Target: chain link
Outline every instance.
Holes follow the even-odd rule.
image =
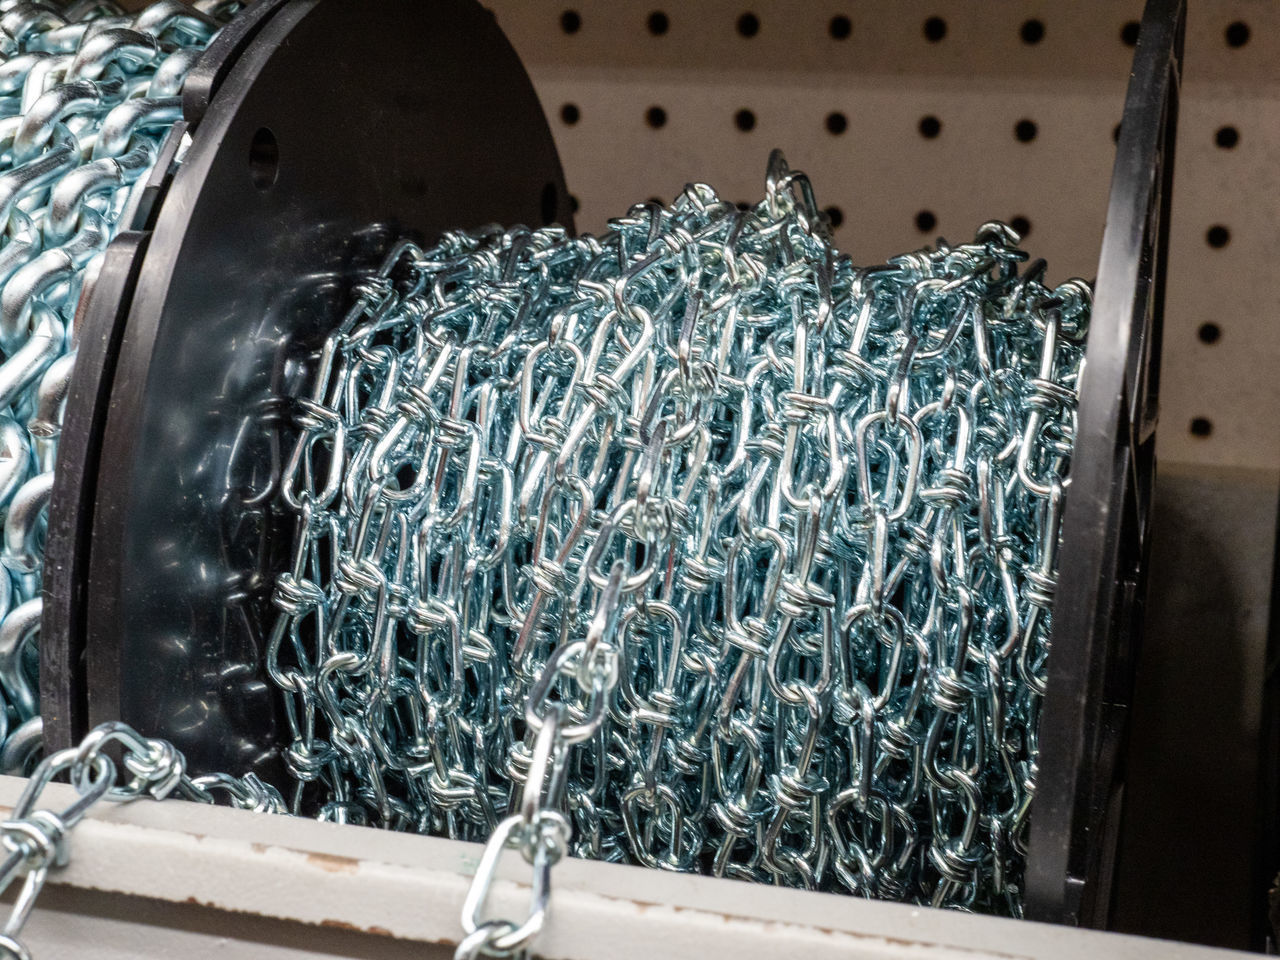
[[[280,578],[267,669],[286,697],[293,812],[491,842],[466,911],[463,955],[512,955],[540,923],[547,884],[539,878],[565,838],[576,856],[1017,916],[1060,532],[1090,291],[1080,280],[1049,289],[1006,225],[985,223],[972,243],[918,251],[863,270],[835,252],[806,178],[772,157],[764,203],[741,212],[703,185],[690,186],[670,207],[639,205],[601,236],[568,237],[557,228],[450,234],[431,250],[400,244],[320,350],[310,393],[298,403],[299,438],[286,467],[283,494],[298,518],[292,570]],[[535,867],[535,905],[526,925],[478,918],[498,855],[517,845]],[[556,789],[548,803],[573,826],[550,842],[530,795],[551,764]],[[603,609],[611,683],[589,648]]]
[[[9,917],[0,932],[0,958],[7,960],[30,960],[30,955],[18,938],[52,867],[65,866],[69,859],[68,834],[99,801],[128,802],[145,796],[159,801],[171,796],[213,804],[210,786],[228,787],[241,808],[270,813],[284,813],[284,803],[278,792],[252,775],[239,779],[228,777],[188,777],[184,756],[166,741],[145,738],[123,723],[105,723],[94,729],[78,746],[56,752],[40,762],[8,819],[0,823],[0,894],[21,878],[24,882]],[[64,774],[77,791],[78,799],[59,812],[37,806],[46,787]],[[123,772],[107,752],[113,748],[121,752]]]

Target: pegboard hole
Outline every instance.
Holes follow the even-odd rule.
[[[852,32],[852,25],[851,20],[848,16],[842,15],[837,15],[831,18],[829,25],[829,33],[832,38],[838,40],[844,40],[849,38]]]
[[[1237,48],[1242,47],[1247,44],[1250,38],[1251,31],[1248,25],[1242,21],[1235,21],[1227,26],[1225,33],[1225,38],[1227,43],[1230,47]]]
[[[571,212],[575,214],[580,210],[580,203],[576,195],[569,194],[569,203]]]
[[[1218,147],[1225,149],[1231,149],[1238,145],[1239,139],[1239,134],[1237,128],[1228,125],[1218,129],[1215,134],[1215,142]]]
[[[1217,343],[1221,337],[1221,329],[1216,323],[1208,322],[1201,325],[1198,331],[1198,336],[1201,342],[1205,344],[1210,345]]]
[[[935,16],[927,19],[923,25],[923,30],[925,38],[930,42],[939,42],[944,39],[947,33],[947,24],[944,18]]]
[[[655,129],[659,129],[665,126],[667,119],[667,115],[665,109],[660,106],[655,106],[650,107],[646,112],[645,117],[647,125]]]
[[[1112,136],[1113,142],[1118,144],[1121,132],[1121,124],[1117,123],[1114,127],[1112,132]]]
[[[1020,35],[1022,40],[1025,44],[1032,45],[1040,43],[1043,39],[1045,34],[1045,25],[1040,19],[1029,19],[1023,23],[1020,29]]]
[[[278,142],[273,132],[268,127],[260,127],[253,136],[250,146],[249,166],[251,179],[255,187],[261,191],[269,190],[276,182],[279,176],[280,158]]]
[[[666,207],[665,206],[665,202],[660,197],[654,196],[648,197],[648,203]]]
[[[565,103],[561,109],[561,118],[563,123],[571,126],[577,124],[581,118],[580,109],[574,103]]]
[[[936,116],[930,115],[925,115],[919,122],[919,131],[922,137],[929,139],[936,138],[940,133],[942,123]]]
[[[1190,432],[1194,437],[1205,438],[1211,435],[1213,428],[1212,422],[1208,419],[1203,417],[1197,417],[1191,420],[1190,427]]]
[[[1038,131],[1037,123],[1029,119],[1024,119],[1017,122],[1014,129],[1015,138],[1020,142],[1027,143],[1032,141],[1036,138]]]
[[[749,202],[745,201],[740,201],[735,204],[739,211],[745,212],[750,210],[752,206]]]
[[[661,36],[666,34],[670,28],[670,23],[668,15],[662,11],[654,11],[649,14],[646,24],[649,33],[654,36]]]
[[[1125,45],[1131,47],[1135,47],[1137,43],[1139,34],[1140,26],[1139,21],[1132,20],[1125,23],[1122,27],[1120,33],[1121,42]]]
[[[1012,217],[1009,223],[1013,230],[1017,232],[1021,239],[1025,240],[1030,233],[1032,228],[1030,221],[1024,216],[1019,215]]]
[[[562,12],[560,19],[561,28],[564,33],[569,35],[576,34],[581,29],[582,23],[581,15],[577,11],[570,9]]]
[[[1230,241],[1230,233],[1229,229],[1221,225],[1214,225],[1207,230],[1206,235],[1206,241],[1209,246],[1216,249],[1220,249],[1226,247]]]
[[[922,233],[927,233],[935,229],[937,222],[936,216],[930,211],[926,210],[919,211],[915,218],[916,229]]]
[[[828,132],[833,135],[840,135],[846,132],[848,128],[848,122],[847,117],[842,113],[837,111],[828,114],[825,120],[825,125]]]
[[[831,224],[832,228],[839,228],[844,223],[844,215],[842,209],[837,206],[830,206],[825,208],[824,212]]]
[[[758,17],[754,13],[748,12],[744,12],[738,18],[736,22],[736,28],[739,35],[745,38],[750,38],[754,37],[759,33],[760,27],[760,22]]]
[[[754,129],[756,125],[756,117],[753,111],[744,108],[737,111],[734,116],[734,122],[737,129],[743,132],[748,132]]]

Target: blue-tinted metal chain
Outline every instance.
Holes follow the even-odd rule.
[[[300,434],[281,488],[299,523],[293,562],[275,592],[280,615],[265,663],[288,706],[292,812],[491,842],[466,907],[460,956],[520,954],[543,924],[551,865],[563,854],[1017,915],[1052,603],[1090,290],[1078,280],[1050,289],[1004,225],[984,224],[972,243],[923,250],[862,270],[834,251],[806,179],[773,158],[764,203],[744,213],[696,184],[669,206],[637,206],[602,236],[570,238],[556,228],[451,234],[429,251],[402,243],[329,337],[295,421]],[[9,223],[0,243],[0,504],[5,515],[0,674],[10,735],[0,765],[19,770],[39,740],[33,646],[38,632],[41,529],[74,342],[74,304],[176,111],[181,79],[230,4],[156,5],[134,19],[98,2],[57,14],[36,3],[0,3],[0,197]],[[25,875],[28,884],[0,945],[23,957],[16,935],[68,829],[116,779],[104,755],[89,745],[45,759],[13,820],[0,826],[0,885]],[[133,758],[131,793],[204,795],[168,746],[114,728]],[[533,909],[522,924],[482,916],[493,869],[505,848],[519,848],[535,869]],[[40,786],[65,769],[85,799],[60,815],[33,809]],[[263,784],[221,776],[209,780],[249,807],[281,805]]]
[[[227,803],[242,809],[276,813],[285,811],[280,793],[251,774],[239,779],[222,775],[190,778],[183,755],[167,742],[145,738],[123,723],[105,723],[94,729],[78,746],[57,752],[41,760],[9,818],[0,823],[0,894],[20,879],[24,881],[7,922],[0,929],[0,957],[4,960],[30,960],[30,954],[18,938],[52,867],[64,866],[69,860],[68,837],[70,830],[100,801],[127,802],[144,796],[159,800],[171,796],[212,804],[221,794]],[[46,787],[63,774],[74,784],[78,798],[61,811],[36,807]],[[121,752],[124,776],[107,752],[111,747]]]
[[[863,270],[833,250],[807,181],[774,157],[762,204],[744,213],[697,184],[668,207],[639,205],[602,236],[569,238],[557,228],[450,234],[431,250],[399,245],[325,344],[296,420],[301,435],[284,470],[283,495],[299,518],[292,569],[278,581],[278,620],[266,663],[288,706],[293,812],[475,840],[493,839],[468,907],[462,955],[512,955],[541,922],[546,868],[565,842],[579,856],[950,907],[1017,914],[1060,532],[1090,291],[1080,280],[1049,289],[1007,226],[984,224],[972,243],[918,251]],[[522,847],[535,870],[535,902],[528,925],[478,917],[501,848]],[[603,608],[618,678],[604,693],[569,667]],[[549,754],[559,766],[546,801],[573,829],[550,842],[523,800]],[[603,717],[574,752],[557,750],[539,739],[547,702],[558,704],[561,729]]]
[[[194,5],[165,0],[128,15],[112,2],[81,0],[63,8],[27,0],[0,0],[0,324],[0,521],[3,525],[0,589],[0,771],[25,773],[39,753],[41,737],[37,675],[44,537],[63,409],[77,349],[76,311],[82,289],[92,282],[101,254],[122,225],[136,186],[155,165],[158,145],[181,114],[181,84],[220,24],[244,4],[230,0],[204,0]]]

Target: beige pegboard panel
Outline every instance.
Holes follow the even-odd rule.
[[[1121,105],[1132,54],[1125,27],[1141,15],[1141,0],[1054,3],[1029,0],[850,2],[687,0],[489,0],[533,78],[557,139],[581,229],[598,230],[635,200],[670,199],[690,180],[710,182],[730,201],[754,201],[761,196],[765,160],[773,145],[813,178],[821,205],[839,209],[838,244],[860,262],[873,262],[941,235],[955,242],[969,237],[985,218],[1027,219],[1026,249],[1050,262],[1050,279],[1095,275]],[[1177,164],[1163,369],[1160,457],[1183,462],[1280,470],[1280,4],[1269,0],[1191,0]],[[1218,225],[1229,231],[1226,246],[1210,247],[1207,233]],[[926,116],[941,124],[934,138],[920,132]],[[1035,124],[1032,140],[1016,136],[1023,120]],[[1235,131],[1234,146],[1218,145],[1223,128]],[[662,126],[649,123],[654,106],[662,110]]]

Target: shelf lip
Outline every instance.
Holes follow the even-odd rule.
[[[198,906],[227,913],[244,913],[426,943],[457,943],[461,905],[482,848],[477,844],[173,801],[141,801],[120,805],[101,804],[71,833],[71,864],[51,875],[50,884]],[[1209,960],[1243,955],[1228,951],[1022,921],[978,916],[605,863],[566,859],[554,869],[552,913],[536,950],[545,960],[653,960],[659,947],[664,960],[730,958],[745,960],[803,953],[807,960],[853,960],[927,956],[949,960],[1021,957],[1060,960],[1077,957],[1178,960]],[[491,903],[499,915],[516,915],[528,902],[527,873],[517,855],[504,859]],[[27,781],[0,776],[0,808],[12,808]],[[75,797],[70,785],[52,784],[39,804],[57,809]]]

